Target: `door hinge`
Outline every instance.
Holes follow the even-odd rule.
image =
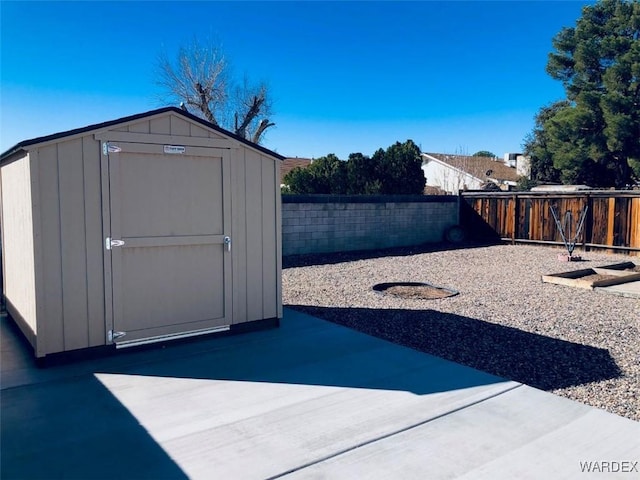
[[[119,247],[124,246],[125,242],[123,240],[113,239],[111,237],[107,237],[105,240],[105,249],[110,250],[114,247]]]
[[[120,153],[122,150],[119,146],[113,145],[108,142],[103,142],[102,146],[103,150],[103,155],[107,157],[109,153]]]
[[[109,330],[107,336],[108,342],[112,343],[116,340],[125,336],[126,332],[117,331]]]

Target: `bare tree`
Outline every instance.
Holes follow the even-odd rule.
[[[259,143],[266,129],[276,125],[267,118],[271,114],[272,108],[268,94],[268,86],[264,83],[252,86],[245,75],[242,85],[234,88],[234,97],[232,102],[236,109],[234,113],[234,130],[237,135],[251,140],[256,143]]]
[[[272,109],[268,88],[265,83],[253,84],[245,76],[241,84],[233,83],[229,65],[220,48],[213,41],[204,45],[195,40],[190,45],[181,47],[174,62],[164,53],[159,57],[157,65],[157,83],[162,90],[161,101],[165,103],[180,103],[183,109],[203,118],[215,125],[231,130],[240,137],[259,143],[267,129],[275,125],[269,119]]]
[[[474,161],[474,157],[469,156],[467,148],[460,145],[453,154],[439,154],[440,159],[450,166],[447,168],[443,168],[436,176],[435,181],[439,186],[443,190],[457,195],[461,190],[465,190],[469,188],[477,188],[474,178],[469,172],[473,172]]]

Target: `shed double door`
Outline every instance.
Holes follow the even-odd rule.
[[[191,147],[169,148],[167,154],[165,146],[139,143],[114,143],[104,146],[108,153],[109,236],[104,242],[111,265],[111,282],[112,328],[108,330],[108,340],[122,346],[190,334],[204,333],[229,325],[231,321],[231,270],[229,157],[228,150],[199,147]]]

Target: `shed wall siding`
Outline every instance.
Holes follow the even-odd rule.
[[[233,214],[232,234],[234,249],[233,263],[234,323],[281,316],[279,265],[279,218],[277,180],[279,176],[278,166],[274,160],[249,149],[237,149],[237,159],[232,162],[232,192]]]
[[[100,144],[88,135],[40,148],[37,152],[40,221],[42,261],[43,318],[39,323],[46,331],[45,346],[39,345],[38,350],[44,349],[44,354],[83,348],[105,344],[105,329],[102,218],[100,163]]]
[[[20,317],[31,328],[33,333],[37,333],[36,298],[34,264],[35,264],[34,251],[33,222],[31,192],[31,179],[30,156],[26,156],[3,167],[1,174],[3,237],[4,293],[7,299]]]

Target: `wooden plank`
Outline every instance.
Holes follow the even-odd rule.
[[[519,220],[520,206],[519,197],[516,195],[513,196],[512,223],[512,244],[515,244],[515,239],[518,238],[519,232]]]
[[[614,238],[615,216],[615,199],[616,198],[612,197],[608,199],[608,211],[606,232],[607,232],[606,240],[606,244],[611,246],[614,245]]]
[[[217,139],[193,137],[182,135],[149,134],[113,131],[105,131],[94,135],[94,139],[115,142],[121,142],[135,144],[147,144],[155,146],[159,146],[159,150],[161,153],[164,145],[172,145],[196,147],[218,148],[225,149],[231,148],[235,145],[234,142],[224,139]]]
[[[591,197],[587,194],[585,197],[585,208],[587,209],[585,218],[583,234],[582,233],[583,251],[587,252],[589,248],[586,243],[592,243],[593,227],[593,206]]]
[[[34,259],[34,268],[36,311],[36,326],[44,322],[47,315],[46,307],[44,299],[45,286],[43,272],[43,245],[45,238],[42,231],[42,215],[40,194],[39,175],[39,150],[34,150],[29,153],[30,166],[32,211]],[[34,331],[31,332],[30,341],[37,357],[47,354],[46,353],[44,338],[45,338],[44,329],[40,328],[42,341],[39,341]]]
[[[258,154],[250,150],[246,150],[246,218],[247,263],[246,267],[247,273],[247,321],[263,319],[262,301],[263,289],[263,253],[262,249],[263,231],[261,206],[262,196],[262,166]]]
[[[592,198],[593,213],[592,236],[592,243],[606,245],[607,241],[608,203],[608,199],[598,198]]]
[[[185,136],[190,137],[190,127],[191,123],[184,119],[175,115],[170,115],[171,129],[171,135]]]
[[[569,279],[574,279],[594,274],[595,272],[592,267],[587,269],[582,269],[571,271],[552,274],[543,276],[543,277],[549,277]]]
[[[170,115],[149,119],[149,133],[159,135],[171,135],[171,124]]]
[[[263,267],[262,272],[263,278],[262,282],[263,286],[263,318],[273,318],[277,316],[277,288],[276,247],[277,240],[276,227],[276,209],[275,188],[276,182],[274,165],[275,160],[261,156],[262,186],[262,202],[261,200],[263,237],[262,242],[262,255]]]
[[[616,245],[623,246],[630,246],[630,234],[631,232],[629,223],[631,214],[630,203],[630,198],[618,198],[616,202],[616,241]]]
[[[87,316],[89,331],[89,346],[105,345],[105,303],[104,294],[105,290],[103,264],[104,240],[102,225],[102,194],[100,157],[101,157],[100,143],[89,137],[83,137],[83,159],[84,171],[85,233],[87,285]]]
[[[89,347],[89,335],[87,305],[87,288],[85,216],[83,147],[81,138],[68,142],[59,143],[58,150],[60,222],[62,284],[64,335],[64,341],[65,351]]]
[[[527,240],[531,239],[531,199],[523,199],[525,200],[520,202],[520,217],[519,238],[523,238]]]
[[[156,236],[150,237],[140,237],[126,238],[125,246],[129,248],[160,247],[175,246],[195,246],[200,245],[223,244],[224,235],[198,235],[196,236],[186,235],[184,236],[176,236],[160,237]]]
[[[109,233],[112,238],[120,239],[122,236],[122,203],[121,160],[119,154],[108,154],[108,163],[110,227]],[[123,304],[122,300],[123,290],[123,257],[121,249],[105,249],[105,257],[110,258],[111,294],[111,329],[118,331],[122,324],[123,318]]]
[[[631,219],[630,223],[631,227],[631,232],[629,244],[632,247],[640,248],[640,198],[632,198],[630,207],[631,213]]]
[[[123,153],[142,153],[158,155],[170,155],[176,158],[181,157],[210,157],[214,154],[220,155],[220,152],[212,152],[212,147],[196,147],[189,145],[184,146],[184,153],[164,153],[164,145],[149,143],[134,143],[118,142],[115,146],[119,147]],[[223,150],[217,148],[213,150]]]
[[[275,183],[274,187],[275,191],[276,207],[275,211],[276,217],[276,278],[277,282],[276,286],[277,304],[277,318],[283,318],[282,291],[282,211],[280,186],[281,170],[281,161],[274,161],[274,167]]]
[[[150,133],[150,125],[148,120],[142,122],[131,124],[129,126],[129,132],[136,133],[142,133],[146,134]]]
[[[200,137],[209,138],[209,131],[204,128],[198,124],[192,123],[190,127],[190,136],[193,137]]]
[[[27,154],[23,157],[2,167],[2,197],[0,204],[2,211],[2,229],[3,241],[2,245],[3,283],[4,294],[7,301],[7,305],[11,304],[14,311],[18,311],[25,322],[34,333],[37,329],[37,301],[34,244],[37,240],[34,236],[34,220],[32,204],[32,187],[31,160]]]
[[[49,353],[60,352],[64,351],[64,342],[62,276],[59,183],[59,178],[57,144],[52,144],[38,150],[38,180],[39,186],[41,229],[43,238],[47,240],[42,242],[42,284],[44,288],[43,299],[46,316],[38,321],[38,348],[36,354],[40,357]]]
[[[603,268],[597,267],[592,268],[597,274],[606,275],[610,275],[618,277],[624,277],[635,274],[633,271],[616,269]]]
[[[569,278],[560,276],[556,275],[543,275],[542,280],[543,282],[561,285],[579,288],[588,289],[592,289],[592,282],[584,281],[577,278]]]
[[[533,199],[531,201],[531,239],[534,240],[540,239],[540,233],[542,222],[540,211],[540,201]]]
[[[633,262],[628,261],[630,262],[625,262],[598,267],[594,267],[594,269],[597,268],[609,270],[623,270],[632,269],[636,267],[637,265]]]
[[[592,287],[601,287],[615,285],[636,281],[640,281],[640,273],[633,273],[635,274],[617,276],[616,278],[606,279],[596,281],[592,282]]]
[[[232,251],[233,271],[232,283],[233,287],[233,323],[245,322],[247,318],[247,218],[245,149],[232,150],[234,157],[231,163],[231,174],[230,178],[232,195],[232,233],[233,247]]]
[[[103,242],[108,237],[112,237],[111,222],[110,180],[109,167],[109,157],[102,154],[102,143],[101,141],[100,152],[100,166],[102,211],[101,212]],[[104,339],[106,343],[106,332],[113,329],[113,292],[112,269],[112,259],[111,250],[107,250],[103,245],[102,250],[104,281],[104,297],[105,335]]]
[[[222,180],[220,185],[222,200],[222,215],[223,229],[225,236],[228,236],[231,242],[230,247],[230,252],[223,244],[223,267],[224,303],[223,307],[224,311],[223,320],[224,325],[230,325],[233,321],[233,265],[232,256],[233,248],[232,225],[232,218],[233,212],[232,208],[231,169],[231,155],[229,150],[222,150]]]

